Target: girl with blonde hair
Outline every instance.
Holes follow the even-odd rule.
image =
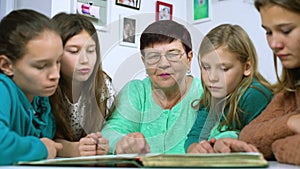
[[[245,151],[257,151],[255,147],[237,140],[240,130],[264,110],[272,97],[272,93],[270,85],[258,71],[257,54],[254,46],[246,32],[238,25],[223,24],[216,27],[209,32],[204,38],[200,46],[199,53],[199,59],[201,70],[202,83],[204,90],[204,95],[199,104],[199,109],[195,123],[191,130],[185,143],[185,148],[188,153],[209,153],[220,152]]]

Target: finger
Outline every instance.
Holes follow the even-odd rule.
[[[55,146],[56,150],[61,150],[63,147],[64,146],[60,143],[55,143]]]
[[[253,145],[246,143],[244,143],[246,147],[244,150],[244,151],[249,152],[259,152],[257,148]]]
[[[256,148],[250,144],[248,144],[245,142],[238,140],[228,140],[230,139],[226,140],[229,142],[227,143],[230,147],[231,150],[235,152],[256,152]]]
[[[109,145],[105,144],[106,145],[102,144],[97,146],[97,150],[106,151],[109,149]]]
[[[209,152],[203,147],[201,146],[203,145],[198,144],[192,152],[192,153],[196,153],[205,154]]]
[[[241,144],[237,144],[237,146],[231,146],[235,148],[231,148],[235,151],[238,152],[251,152],[252,149],[251,148],[249,145],[243,143]]]
[[[147,141],[144,136],[145,135],[139,134],[138,136],[134,138],[132,143],[131,144],[132,151],[135,153],[140,153],[144,154],[150,152],[150,147],[147,142]]]
[[[116,145],[115,154],[123,154],[123,152],[121,146],[119,144],[121,143],[117,143]]]
[[[193,149],[192,149],[190,153],[197,153],[204,154],[209,153],[208,150],[205,150],[207,149],[202,146],[203,142],[202,144],[198,143],[196,143],[196,144]]]
[[[144,153],[150,153],[150,147],[147,141],[146,144],[145,148]]]
[[[136,133],[135,137],[136,139],[137,145],[139,146],[137,146],[139,153],[150,153],[150,147],[145,137],[142,133]]]
[[[107,155],[108,153],[108,151],[106,150],[97,150],[96,153],[96,155]]]
[[[100,145],[98,146],[96,152],[97,150],[97,155],[104,155],[108,154],[109,146],[110,145]]]
[[[251,150],[251,152],[259,152],[259,151],[255,146],[250,144]]]
[[[79,141],[79,145],[96,145],[97,141],[97,140],[94,139],[89,137],[84,137],[86,138],[81,138]]]
[[[98,137],[96,138],[101,138],[102,136],[103,135],[99,132],[97,132],[94,134]]]
[[[246,142],[238,141],[237,142],[237,143],[231,145],[232,148],[230,148],[234,151],[239,152],[258,152],[257,148],[254,146],[250,144],[244,143]]]
[[[108,139],[104,138],[100,138],[98,139],[97,150],[104,150],[105,151],[109,149],[109,143]]]
[[[92,156],[96,155],[97,152],[95,150],[93,151],[82,151],[78,152],[80,153],[80,156]]]
[[[82,151],[96,151],[96,145],[81,145],[83,146],[79,146],[79,150]]]
[[[214,153],[215,152],[213,148],[209,142],[205,140],[202,140],[199,144],[199,149],[201,152],[202,153]]]
[[[143,134],[138,132],[134,133],[130,133],[126,136],[121,139],[117,145],[118,145],[117,149],[116,150],[117,153],[139,153],[143,152],[140,150],[144,149],[144,143],[142,142],[137,141],[140,140],[145,140],[145,138]],[[143,148],[140,148],[141,147]]]
[[[87,135],[87,138],[91,138],[95,140],[95,142],[98,138],[97,134],[95,133],[91,133]]]
[[[139,132],[135,132],[137,133],[130,133],[132,134],[131,137],[138,138],[143,138],[144,139],[145,138],[143,134]]]
[[[209,141],[211,145],[214,145],[216,141],[216,138],[213,138]]]
[[[109,142],[110,141],[106,138],[98,138],[98,144],[108,144]]]
[[[218,153],[230,153],[231,151],[230,145],[226,142],[223,140],[218,140],[214,145],[214,151]]]
[[[97,146],[97,150],[107,150],[109,146],[108,144],[98,144]]]
[[[129,146],[127,142],[127,137],[126,136],[124,137],[117,143],[116,148],[116,153],[119,154],[123,154],[129,152],[127,150]]]
[[[140,139],[130,137],[127,141],[128,141],[127,153],[141,153],[141,149],[143,149],[143,146],[141,146],[142,144],[140,141]]]
[[[230,147],[226,146],[222,147],[220,147],[213,149],[216,151],[214,152],[221,153],[230,153],[231,151]]]

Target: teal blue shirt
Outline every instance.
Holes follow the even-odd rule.
[[[189,134],[184,146],[186,151],[191,144],[203,140],[209,140],[212,138],[220,139],[221,138],[238,138],[239,133],[241,129],[261,113],[269,103],[273,96],[272,92],[267,88],[261,84],[255,79],[251,82],[251,85],[246,91],[241,98],[238,104],[239,108],[245,112],[238,115],[242,125],[241,128],[234,131],[225,130],[224,125],[221,131],[218,130],[218,122],[215,126],[211,126],[209,131],[207,127],[208,119],[208,109],[205,107],[201,107],[198,112],[196,120]],[[225,109],[224,115],[228,114],[227,113],[228,109]],[[223,121],[225,117],[220,117],[221,121]],[[201,132],[201,138],[199,137]]]
[[[121,91],[117,98],[116,109],[113,113],[112,117],[108,120],[102,132],[103,136],[109,139],[110,145],[110,153],[114,153],[116,144],[120,139],[122,137],[133,132],[142,132],[150,146],[151,153],[184,153],[184,141],[196,118],[196,111],[192,106],[193,101],[202,97],[203,91],[201,84],[200,79],[194,78],[187,93],[182,100],[171,109],[163,109],[153,100],[151,82],[149,78],[142,80],[134,80],[128,83]]]
[[[47,158],[48,154],[46,147],[40,140],[41,137],[53,138],[55,133],[55,126],[54,119],[51,112],[49,101],[47,97],[34,97],[33,103],[30,103],[25,95],[7,75],[0,73],[0,126],[0,165],[8,165],[20,161],[25,161],[38,160]]]

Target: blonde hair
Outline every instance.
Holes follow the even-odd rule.
[[[238,105],[241,98],[245,92],[251,85],[253,78],[254,78],[266,87],[271,88],[271,86],[267,80],[258,72],[257,54],[254,46],[251,40],[246,32],[240,26],[236,25],[227,24],[223,24],[218,26],[213,29],[206,35],[201,43],[199,51],[199,55],[198,59],[200,64],[201,57],[221,47],[225,48],[228,51],[238,56],[238,60],[244,65],[249,61],[251,65],[251,74],[248,76],[244,76],[242,80],[236,88],[229,94],[223,99],[224,103],[221,109],[223,116],[225,120],[220,123],[219,129],[226,125],[228,129],[232,130],[236,129],[240,129],[242,125],[238,115],[241,113],[247,113],[242,110]],[[216,100],[212,98],[212,97],[206,86],[204,84],[202,78],[202,83],[204,91],[204,96],[200,101],[198,107],[206,107],[210,113],[213,113],[216,105],[217,105]],[[225,117],[224,113],[224,109],[228,110],[227,116]]]

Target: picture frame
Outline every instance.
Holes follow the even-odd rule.
[[[212,20],[212,13],[211,0],[188,0],[187,3],[187,8],[188,14],[187,12],[188,21],[193,24],[195,24],[205,22]]]
[[[130,16],[120,15],[120,45],[124,46],[133,47],[137,47],[137,20],[134,16]]]
[[[125,7],[134,9],[138,10],[140,9],[140,5],[141,1],[140,3],[141,0],[116,0],[116,5],[124,6]]]
[[[107,0],[74,0],[73,5],[73,13],[77,13],[85,16],[92,22],[97,30],[102,31],[108,31],[108,26],[110,22],[110,2]]]
[[[157,1],[156,4],[156,21],[163,20],[172,20],[173,10],[173,5],[171,4],[160,1]]]

